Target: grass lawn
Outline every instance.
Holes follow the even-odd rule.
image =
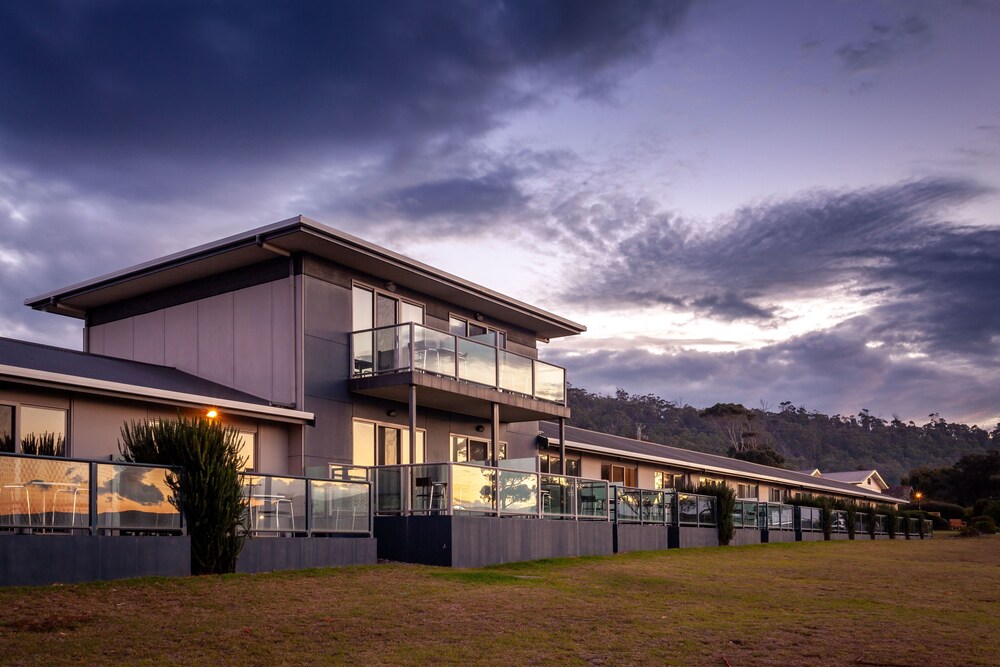
[[[932,540],[798,543],[670,551],[520,564],[476,570],[454,570],[399,564],[260,575],[141,580],[0,590],[0,664],[384,664],[733,665],[863,665],[937,667],[952,665],[1000,665],[1000,536],[963,540],[940,535]]]

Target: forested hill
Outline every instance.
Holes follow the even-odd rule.
[[[934,415],[924,425],[880,418],[863,409],[856,415],[826,415],[784,402],[775,410],[759,408],[746,410],[749,424],[758,440],[769,445],[785,457],[785,467],[791,469],[819,468],[822,472],[877,468],[889,485],[896,484],[911,470],[920,466],[949,466],[966,454],[1000,448],[1000,423],[992,431],[947,421]],[[653,395],[637,396],[620,389],[612,396],[591,393],[581,388],[570,387],[569,402],[572,409],[570,425],[635,438],[640,428],[643,439],[682,448],[723,455],[731,448],[731,441],[717,420],[699,416],[700,410],[687,405],[680,406]]]

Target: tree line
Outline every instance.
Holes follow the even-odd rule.
[[[582,388],[570,387],[568,396],[572,414],[570,425],[697,451],[731,456],[792,469],[820,468],[821,472],[876,468],[889,484],[897,484],[914,469],[947,467],[969,454],[982,454],[991,449],[1000,449],[1000,423],[990,430],[946,420],[932,413],[924,424],[901,420],[897,415],[887,420],[863,408],[856,414],[831,416],[785,401],[774,409],[766,404],[756,408],[747,408],[738,404],[719,404],[702,410],[650,394],[632,395],[620,388],[612,395],[592,393]]]

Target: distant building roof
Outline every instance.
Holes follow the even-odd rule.
[[[822,476],[820,470],[817,468],[813,468],[809,469],[803,469],[795,471],[801,474],[817,477]]]
[[[822,492],[861,497],[886,502],[898,502],[899,500],[852,484],[793,471],[685,449],[567,426],[567,448],[664,464],[715,474],[726,474],[767,481],[778,482],[802,489],[807,492]],[[540,422],[540,429],[551,442],[558,442],[559,429],[557,424],[550,422]]]
[[[889,486],[875,469],[861,470],[823,473],[822,478],[829,479],[856,485],[865,484],[872,480],[880,489],[885,490],[889,488]]]
[[[233,412],[265,416],[287,421],[305,422],[313,419],[313,414],[271,405],[266,399],[188,374],[174,368],[87,353],[41,344],[0,337],[0,378],[23,383],[98,394],[136,398],[175,405],[221,407]]]

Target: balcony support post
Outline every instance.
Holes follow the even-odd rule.
[[[560,451],[560,475],[567,475],[566,457],[566,419],[560,416],[559,421],[559,433],[560,443],[559,447]]]
[[[499,404],[495,402],[491,402],[491,441],[492,457],[491,465],[498,468],[499,462],[500,433],[499,418]]]
[[[409,384],[408,412],[409,422],[409,460],[411,464],[416,463],[417,439],[417,431],[416,427],[417,419],[417,415],[416,384]]]

